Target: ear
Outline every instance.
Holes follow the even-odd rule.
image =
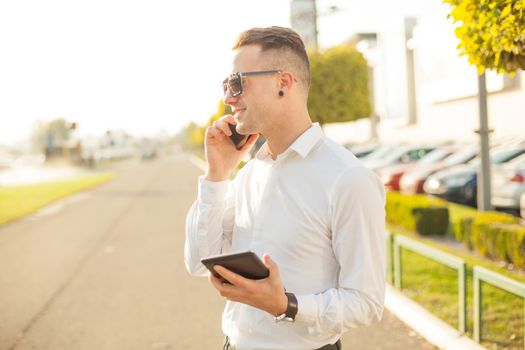
[[[285,71],[284,71],[280,73],[279,86],[279,90],[282,90],[286,92],[290,90],[293,86],[295,83],[295,79],[292,73]]]

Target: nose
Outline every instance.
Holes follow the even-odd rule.
[[[240,96],[234,97],[233,97],[231,92],[229,88],[226,91],[226,92],[223,97],[223,103],[227,105],[230,105],[235,102],[238,101],[239,97]]]

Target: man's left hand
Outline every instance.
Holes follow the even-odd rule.
[[[263,255],[263,261],[265,265],[269,270],[269,277],[259,280],[254,280],[245,278],[221,266],[215,265],[214,270],[230,283],[224,282],[210,273],[209,280],[218,291],[220,295],[228,300],[238,302],[252,306],[265,311],[275,316],[281,315],[286,311],[288,302],[282,282],[277,264],[272,260],[268,254]]]

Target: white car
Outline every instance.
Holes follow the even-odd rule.
[[[516,210],[520,208],[520,198],[525,192],[525,154],[524,154],[508,162],[497,165],[493,165],[492,174],[492,204],[494,207],[510,209]]]

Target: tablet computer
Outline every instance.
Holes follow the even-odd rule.
[[[258,257],[256,254],[250,251],[241,252],[214,256],[201,259],[201,261],[212,274],[218,278],[222,279],[222,278],[213,268],[216,264],[229,270],[246,278],[253,279],[263,279],[269,277],[269,270]]]

